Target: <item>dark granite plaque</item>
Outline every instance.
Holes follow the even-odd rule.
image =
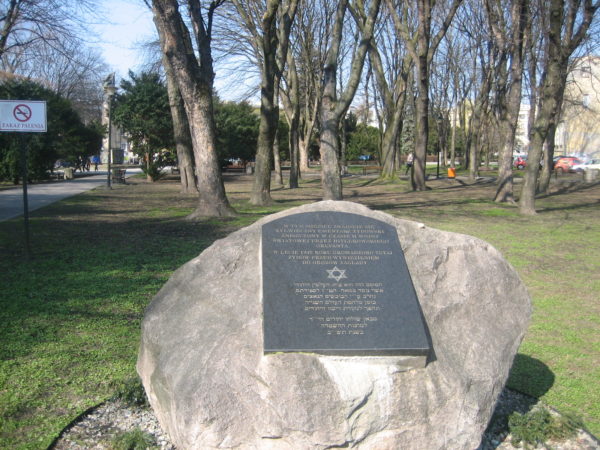
[[[283,352],[309,352],[344,355],[427,355],[430,348],[421,311],[395,228],[381,221],[355,214],[327,211],[295,214],[268,223],[262,226],[263,327],[264,353]]]

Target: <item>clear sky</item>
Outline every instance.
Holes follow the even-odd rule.
[[[138,47],[142,43],[156,38],[156,32],[152,19],[152,15],[150,11],[141,0],[103,0],[103,11],[107,18],[105,23],[92,24],[92,28],[97,34],[98,43],[92,45],[99,48],[105,61],[116,73],[118,78],[126,77],[130,69],[135,72],[139,72],[139,66],[144,63],[144,54]]]

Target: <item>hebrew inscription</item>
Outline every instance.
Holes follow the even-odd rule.
[[[262,238],[264,335],[264,352],[295,351],[308,351],[339,354],[426,354],[429,350],[422,316],[395,228],[383,222],[361,215],[336,212],[312,212],[288,216],[263,225]]]

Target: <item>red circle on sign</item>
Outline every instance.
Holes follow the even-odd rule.
[[[32,115],[32,112],[29,106],[25,104],[18,104],[13,110],[13,115],[16,120],[20,122],[28,122]]]

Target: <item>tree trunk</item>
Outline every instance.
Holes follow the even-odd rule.
[[[299,139],[298,114],[294,113],[291,121],[289,125],[289,134],[290,156],[290,163],[289,186],[291,190],[299,187],[298,177],[299,179]]]
[[[156,28],[166,37],[161,44],[163,53],[167,56],[177,82],[185,107],[190,126],[190,131],[194,153],[199,192],[199,200],[197,208],[188,218],[193,219],[209,216],[230,216],[235,214],[228,201],[225,191],[217,156],[213,108],[213,74],[210,44],[210,30],[199,29],[198,33],[200,64],[195,56],[190,36],[179,12],[178,2],[174,0],[153,0],[152,4]]]
[[[549,128],[547,137],[544,146],[544,154],[542,170],[537,190],[540,193],[548,193],[549,189],[550,181],[553,170],[553,161],[555,146],[556,124],[552,123]]]
[[[452,116],[451,138],[450,149],[450,167],[455,169],[455,163],[456,141],[456,128],[457,124],[456,121],[456,117],[458,105],[457,104],[451,112]],[[447,162],[445,160],[445,165]]]
[[[361,38],[354,52],[347,87],[338,100],[336,89],[338,65],[345,13],[348,8],[348,0],[340,0],[337,7],[334,27],[323,71],[323,96],[320,109],[321,125],[320,147],[321,155],[323,198],[327,200],[343,200],[342,187],[338,157],[339,142],[338,135],[340,124],[355,94],[360,81],[365,58],[372,38],[376,19],[378,15],[381,0],[373,0],[369,12],[363,11],[364,22],[360,19],[361,14],[353,15],[361,32]]]
[[[309,162],[311,141],[313,135],[319,109],[319,105],[321,104],[321,97],[320,95],[315,99],[315,103],[311,108],[308,104],[304,109],[304,116],[302,120],[299,135],[299,174],[306,172],[311,170]]]
[[[290,189],[298,188],[299,168],[299,141],[300,137],[299,132],[300,110],[299,80],[295,61],[291,51],[288,55],[288,64],[287,77],[288,90],[281,97],[287,122],[289,126],[288,138],[289,144],[290,167],[289,180],[289,185]]]
[[[310,170],[309,159],[309,153],[310,137],[299,135],[299,174],[305,173]]]
[[[418,17],[417,56],[415,63],[417,71],[417,91],[418,93],[416,101],[415,145],[413,169],[412,184],[413,190],[418,191],[422,191],[427,189],[426,182],[426,158],[428,142],[429,126],[429,63],[428,59],[430,39],[431,15],[431,5],[430,0],[418,0]]]
[[[397,108],[392,114],[391,119],[386,121],[387,125],[382,140],[382,158],[381,162],[382,168],[381,178],[388,179],[396,178],[396,172],[399,166],[396,166],[397,154],[397,142],[402,126],[403,108]]]
[[[347,174],[347,162],[346,158],[347,142],[347,137],[345,119],[344,117],[340,122],[339,132],[340,140],[339,138],[340,148],[340,173],[342,176]]]
[[[276,15],[277,5],[272,2],[268,2],[274,9],[269,10],[263,17],[262,31],[263,35],[260,43],[262,48],[261,87],[261,97],[260,120],[254,182],[250,202],[254,205],[268,205],[273,201],[270,194],[271,176],[271,157],[273,150],[273,145],[278,123],[278,110],[275,97],[276,69]]]
[[[469,128],[467,140],[466,151],[468,157],[469,179],[473,182],[479,175],[479,146],[481,141],[482,127],[484,110],[487,109],[487,104],[491,88],[490,75],[486,73],[482,86],[476,99],[472,114],[469,120]],[[461,115],[461,122],[466,119],[464,115]]]
[[[189,123],[187,117],[183,100],[181,97],[173,71],[166,56],[163,55],[163,65],[166,75],[169,100],[173,124],[178,164],[180,175],[181,193],[188,194],[192,193],[197,194],[198,192],[193,162],[193,149]]]
[[[495,202],[504,202],[515,203],[513,195],[513,171],[512,167],[513,155],[521,98],[523,69],[524,71],[523,50],[528,21],[528,0],[520,0],[513,3],[511,12],[513,29],[511,42],[509,84],[508,93],[500,122],[501,140],[504,144],[501,150],[499,161],[498,183],[495,198]]]
[[[398,138],[403,123],[407,86],[413,80],[410,76],[412,66],[408,55],[404,56],[399,73],[395,74],[393,80],[389,84],[379,50],[374,39],[369,50],[369,56],[375,80],[383,105],[383,114],[378,114],[380,130],[384,130],[381,136],[381,151],[380,162],[382,167],[381,178],[386,179],[396,178],[396,170],[400,167],[398,155]]]
[[[564,60],[554,51],[554,57],[548,63],[547,71],[541,91],[542,101],[534,126],[524,181],[519,202],[520,213],[526,215],[535,215],[535,197],[539,172],[539,167],[544,143],[548,137],[549,131],[555,124],[564,92],[567,73],[567,60]]]
[[[337,155],[339,146],[338,137],[339,124],[340,120],[335,110],[337,105],[336,94],[336,90],[337,68],[327,66],[324,70],[324,91],[321,108],[321,126],[320,143],[321,165],[321,176],[324,200],[342,200],[343,196],[341,179]]]
[[[547,38],[547,58],[545,62],[545,72],[542,77],[541,98],[540,107],[534,125],[531,146],[528,158],[528,163],[519,203],[520,214],[531,215],[536,214],[535,203],[536,186],[543,145],[547,138],[550,130],[557,125],[564,94],[567,79],[569,58],[582,42],[588,31],[596,12],[600,7],[600,3],[596,2],[592,4],[591,0],[585,0],[581,2],[570,2],[567,6],[564,0],[551,0],[549,7],[549,24]]]
[[[277,184],[281,187],[284,185],[283,176],[280,158],[280,153],[279,142],[280,144],[279,135],[279,130],[276,130],[275,138],[273,144],[273,158],[275,178],[277,180]]]
[[[199,205],[189,218],[193,219],[208,216],[232,216],[235,212],[230,206],[226,196],[216,149],[216,141],[213,118],[213,100],[212,89],[202,90],[198,92],[189,100],[195,103],[187,106],[188,116],[191,124],[192,138],[196,163],[199,192]]]

